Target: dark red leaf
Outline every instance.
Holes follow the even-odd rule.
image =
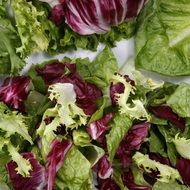
[[[120,190],[119,186],[115,183],[113,179],[109,178],[108,179],[104,179],[98,178],[98,187],[97,185],[98,190]]]
[[[125,21],[126,19],[137,16],[144,3],[144,0],[119,0],[121,1],[115,0],[98,0],[100,1],[93,0],[89,1],[83,0],[64,0],[66,1],[62,1],[62,5],[64,8],[64,12],[66,23],[76,32],[82,35],[87,35],[97,33],[104,33],[110,30],[111,26],[116,26]],[[57,17],[59,17],[54,19],[55,21],[59,20],[60,16],[58,13]]]
[[[38,74],[39,75],[40,75],[46,84],[49,85],[60,82],[61,77],[64,75],[67,64],[65,64],[58,62],[52,62],[54,63],[47,64],[42,68],[41,68],[38,66],[37,65],[35,69]],[[73,67],[75,66],[73,65],[72,65]]]
[[[59,4],[54,7],[53,8],[51,11],[50,21],[51,19],[58,27],[64,20],[64,10],[62,5],[60,4]]]
[[[190,160],[184,158],[180,158],[177,162],[176,164],[176,168],[179,172],[185,184],[190,186]]]
[[[137,185],[134,181],[134,177],[132,172],[131,171],[130,169],[128,172],[124,172],[122,175],[122,179],[125,186],[128,186],[126,187],[130,189],[128,190],[152,190],[152,188],[147,186]]]
[[[113,116],[113,113],[109,113],[107,114],[102,118],[92,123],[91,123],[87,129],[88,132],[92,138],[93,139],[95,140],[99,138],[107,129],[108,123],[112,120]]]
[[[124,140],[125,148],[126,146],[127,150],[139,150],[141,146],[141,145],[144,141],[144,139],[148,136],[148,132],[150,127],[150,123],[146,122],[145,123],[141,123],[139,124],[133,125],[126,136]]]
[[[170,158],[164,157],[158,153],[151,153],[153,152],[149,153],[149,158],[156,161],[162,163],[160,164],[170,165],[170,163],[169,159]]]
[[[130,130],[129,130],[127,134],[121,142],[118,149],[116,154],[117,156],[121,161],[124,167],[128,167],[131,163],[132,155],[132,151],[137,150],[139,150],[141,146],[144,141],[144,139],[148,136],[148,132],[150,127],[150,123],[146,122],[144,123],[137,124],[133,126],[132,126]]]
[[[104,155],[96,164],[93,168],[94,171],[97,172],[99,178],[103,179],[107,179],[110,178],[113,172],[113,169],[111,164],[108,159],[108,156],[106,155]]]
[[[74,85],[74,89],[76,93],[77,97],[77,105],[84,110],[85,114],[90,115],[92,115],[96,110],[96,102],[102,95],[102,93],[100,89],[95,85],[88,82],[84,81],[81,77],[76,71],[76,64],[60,63],[55,62],[47,65],[43,68],[36,67],[37,74],[40,75],[47,85],[50,85],[56,83],[70,83]]]
[[[156,116],[160,118],[165,119],[176,125],[177,127],[183,131],[185,127],[185,119],[180,117],[175,113],[174,113],[170,107],[166,105],[161,105],[163,106],[154,107],[150,107],[148,108],[150,112],[154,114]]]
[[[130,151],[126,150],[124,146],[120,145],[116,153],[117,158],[118,157],[122,164],[124,168],[127,167],[129,167],[131,165],[132,161],[132,151]]]
[[[53,190],[54,183],[56,175],[56,173],[60,168],[62,165],[64,161],[65,156],[70,149],[72,145],[72,142],[68,140],[63,140],[60,142],[56,140],[53,140],[51,144],[50,151],[47,157],[46,172],[46,176],[48,185],[47,190]]]
[[[24,101],[26,100],[29,90],[30,78],[28,77],[22,76],[19,76],[15,77],[7,77],[0,88],[0,101],[2,101],[9,106],[23,112],[27,111],[26,110],[24,106]]]
[[[6,167],[10,177],[14,190],[35,190],[39,189],[44,190],[42,189],[46,186],[45,171],[44,167],[40,165],[33,153],[27,152],[29,153],[22,153],[22,156],[29,161],[32,167],[32,169],[30,172],[30,177],[23,177],[19,174],[16,173],[18,172],[14,169],[18,168],[16,163],[12,161],[8,163]]]

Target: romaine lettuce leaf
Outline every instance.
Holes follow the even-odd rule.
[[[152,130],[155,128],[151,127],[150,134],[150,136],[148,140],[149,142],[149,146],[150,152],[158,153],[164,156],[166,155],[165,150],[165,145],[162,138],[159,136],[159,132],[156,130]]]
[[[88,144],[86,145],[81,149],[80,147],[80,150],[85,157],[91,164],[92,168],[94,166],[105,153],[105,151],[101,148],[98,146],[92,144]]]
[[[132,125],[132,120],[125,114],[118,114],[114,116],[113,120],[109,125],[110,129],[111,129],[109,133],[106,136],[107,141],[107,145],[109,156],[110,161],[112,162],[116,152],[118,148],[120,143],[128,131],[129,129]]]
[[[69,189],[86,190],[91,190],[93,189],[92,184],[92,180],[91,165],[90,163],[75,146],[72,146],[72,147],[67,154],[65,158],[65,160],[62,167],[59,170],[57,174],[56,182],[55,186],[57,187],[58,185],[58,189],[64,189],[64,187]]]
[[[172,128],[168,126],[158,126],[158,128],[160,132],[163,136],[165,138],[166,148],[167,148],[166,151],[172,165],[175,166],[176,164],[177,159],[178,155],[178,153],[173,142],[172,143],[172,138],[173,140],[175,136],[179,131],[174,128],[174,127]]]
[[[123,184],[122,175],[121,177],[121,172],[120,171],[115,169],[113,175],[113,179],[118,186],[119,186],[120,190],[128,190],[128,188]]]
[[[136,46],[137,53],[136,62],[136,68],[142,68],[148,70],[157,72],[162,74],[171,76],[188,75],[190,74],[190,54],[188,50],[189,49],[190,31],[189,33],[190,25],[190,2],[187,0],[182,1],[178,0],[164,1],[166,0],[150,0],[146,5],[143,10],[138,19],[137,27]]]
[[[171,95],[167,101],[167,104],[171,107],[173,111],[179,115],[179,116],[184,118],[186,117],[190,117],[190,84],[186,83],[181,83],[183,84],[180,84],[172,95]]]
[[[76,60],[77,70],[81,75],[84,79],[98,86],[99,88],[104,89],[108,86],[110,85],[110,81],[115,73],[117,73],[119,70],[118,66],[117,61],[113,53],[109,47],[105,47],[104,49],[96,58],[92,63],[90,63],[87,61],[83,62],[82,66],[80,61],[79,60],[78,64]]]
[[[91,139],[90,140],[90,136],[86,131],[78,129],[79,130],[74,130],[73,133],[73,141],[76,146],[82,146],[82,147],[90,143]]]

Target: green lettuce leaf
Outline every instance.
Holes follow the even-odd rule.
[[[59,189],[68,189],[87,190],[91,190],[93,189],[92,184],[92,180],[91,165],[90,163],[75,146],[72,146],[72,147],[67,154],[65,158],[63,166],[58,170],[55,185]]]
[[[130,95],[134,95],[135,93],[135,87],[126,81],[125,77],[118,74],[112,77],[112,82],[117,84],[118,83],[122,83],[124,86],[124,92],[122,93],[114,94],[116,95],[116,99],[119,106],[119,110],[121,114],[127,114],[130,118],[135,119],[144,120],[145,118],[148,122],[150,119],[150,117],[147,112],[142,101],[139,99],[132,99],[130,103],[129,100]]]
[[[109,156],[110,162],[112,162],[114,158],[116,152],[118,148],[120,143],[125,136],[129,129],[132,125],[132,120],[127,116],[129,115],[123,114],[119,114],[118,112],[118,114],[114,116],[113,121],[109,124],[110,130],[110,131],[106,136],[107,141],[107,145]]]
[[[162,189],[167,190],[173,190],[171,189],[176,190],[189,190],[189,186],[188,188],[187,186],[178,184],[177,182],[171,183],[167,184],[169,183],[163,183],[159,181],[158,181],[154,184],[153,189],[154,190],[158,190]]]
[[[181,177],[178,171],[178,170],[175,169],[167,165],[162,164],[156,161],[150,159],[148,155],[145,155],[137,151],[133,157],[134,162],[136,163],[138,167],[142,167],[145,171],[145,172],[150,173],[153,171],[159,171],[159,173],[157,177],[157,180],[162,182],[167,183],[175,182],[175,180],[177,180],[182,181]]]
[[[98,120],[102,118],[104,114],[104,110],[108,103],[110,101],[108,97],[104,97],[99,99],[101,100],[99,102],[98,100],[98,105],[97,106],[99,107],[95,113],[93,113],[93,114],[88,122],[89,124]]]
[[[145,186],[149,186],[151,185],[147,183],[144,178],[144,172],[137,167],[138,166],[132,165],[131,169],[134,177],[134,180],[135,184]]]
[[[173,94],[171,95],[167,101],[167,104],[171,107],[173,111],[179,115],[181,117],[190,117],[190,84],[185,83],[181,83],[183,84],[180,84]]]
[[[12,159],[12,161],[16,162],[17,166],[18,167],[14,170],[16,170],[18,174],[22,175],[24,177],[28,177],[30,176],[30,172],[32,169],[32,167],[29,161],[30,160],[27,160],[21,156],[18,152],[18,149],[14,147],[11,143],[8,143],[7,146],[8,151]]]
[[[41,124],[37,130],[37,134],[42,138],[42,154],[44,158],[46,157],[49,151],[49,147],[53,139],[56,138],[56,134],[54,132],[61,124],[65,126],[66,130],[66,132],[69,127],[71,129],[78,128],[78,126],[85,125],[87,122],[87,117],[88,117],[83,111],[83,110],[76,105],[76,93],[75,93],[73,85],[69,83],[56,83],[54,84],[49,86],[48,90],[50,94],[49,97],[52,102],[56,100],[56,104],[53,108],[49,108],[44,112]],[[45,119],[47,118],[53,118],[53,120],[47,125],[46,126]]]
[[[136,61],[136,68],[142,68],[147,70],[154,71],[166,75],[172,76],[189,75],[190,73],[190,54],[189,50],[190,34],[189,30],[190,28],[190,2],[187,0],[182,1],[178,0],[172,0],[168,1],[162,0],[150,0],[146,5],[143,10],[138,19],[137,25],[136,48],[137,52]]]
[[[128,188],[124,185],[122,180],[121,173],[120,171],[115,169],[113,175],[113,179],[118,186],[119,186],[120,190],[128,190]]]
[[[29,2],[25,0],[13,0],[15,1],[11,1],[11,6],[13,10],[16,22],[16,27],[18,31],[22,44],[17,50],[21,55],[22,59],[28,56],[32,53],[38,52],[41,51],[49,51],[54,50],[57,48],[56,43],[57,37],[58,39],[58,30],[56,26],[47,18],[48,13],[40,7],[40,11],[33,5],[31,1]]]
[[[179,133],[179,129],[178,131],[174,126],[170,127],[171,126],[158,126],[158,128],[160,132],[163,136],[165,138],[166,148],[167,148],[166,151],[170,161],[173,166],[177,165],[176,164],[177,158],[178,158],[178,154],[174,144],[172,141],[177,133]]]
[[[82,66],[80,60],[78,63],[76,60],[77,67],[77,71],[79,71],[79,72],[84,79],[92,83],[97,85],[99,88],[104,89],[109,86],[112,78],[114,74],[118,72],[119,70],[118,66],[117,61],[113,53],[109,47],[105,47],[104,49],[96,58],[92,63],[90,63],[87,61],[83,62]]]
[[[11,159],[11,157],[6,152],[2,151],[0,151],[0,159],[1,157],[0,164],[0,189],[2,188],[1,185],[7,186],[5,185],[10,183],[9,179],[5,166]]]
[[[116,46],[116,42],[121,40],[123,39],[127,39],[133,36],[135,32],[135,26],[136,22],[135,20],[131,20],[127,22],[125,22],[116,27],[112,27],[112,29],[108,32],[105,34],[97,35],[99,34],[88,35],[84,36],[80,35],[73,31],[66,25],[65,24],[60,28],[65,32],[60,40],[60,45],[61,51],[77,49],[77,48],[88,49],[94,51],[96,51],[98,46],[100,42],[105,44],[109,46],[110,47],[114,47]]]
[[[185,137],[179,137],[179,135],[178,133],[175,137],[175,139],[173,139],[173,141],[175,145],[176,149],[178,152],[183,158],[190,159],[190,139],[186,139]]]
[[[162,88],[159,88],[152,91],[149,91],[146,96],[147,100],[146,98],[147,104],[149,106],[158,106],[162,104],[166,104],[167,101],[170,96],[174,93],[178,86],[177,84],[169,83],[170,82],[165,82]]]
[[[161,134],[160,136],[158,132],[159,131],[153,130],[153,126],[150,131],[150,136],[148,140],[149,142],[149,146],[150,152],[158,153],[162,155],[162,156],[166,156],[165,149],[165,143],[163,142],[163,138],[161,138]]]
[[[6,155],[10,155],[11,159],[16,162],[17,166],[16,171],[17,169],[17,173],[25,177],[28,177],[30,173],[29,172],[32,168],[30,162],[22,157],[19,153],[19,150],[22,148],[18,146],[21,145],[16,143],[17,147],[14,146],[14,139],[18,140],[19,137],[22,137],[22,145],[24,145],[24,140],[28,141],[30,144],[34,144],[33,143],[32,139],[28,132],[28,126],[29,128],[28,122],[28,118],[24,116],[16,111],[10,111],[6,105],[2,103],[0,103],[0,152],[9,153]],[[5,152],[3,151],[8,150]]]
[[[27,117],[24,116],[16,111],[10,111],[6,105],[1,102],[0,105],[0,129],[6,133],[6,138],[10,137],[12,135],[17,134],[23,137],[24,140],[26,140],[32,144],[33,144],[32,139],[28,132],[28,128]]]
[[[82,146],[82,147],[90,143],[91,140],[89,134],[84,130],[83,130],[77,129],[79,130],[74,130],[73,133],[73,141],[76,146]]]
[[[2,4],[0,4],[0,37],[1,35],[0,42],[0,74],[18,74],[18,73],[22,68],[24,66],[24,62],[19,58],[19,54],[16,53],[16,48],[18,48],[21,44],[18,34],[14,27],[13,27],[11,22],[8,18],[6,14],[7,10],[6,9],[6,1],[3,0]]]
[[[93,167],[99,160],[99,159],[103,157],[105,153],[103,149],[97,146],[92,144],[87,144],[89,145],[85,145],[82,149],[81,147],[80,150],[87,160],[91,163],[91,167]]]

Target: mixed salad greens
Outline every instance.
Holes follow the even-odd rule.
[[[6,77],[0,89],[0,112],[1,116],[0,123],[1,142],[0,151],[1,158],[0,163],[0,182],[14,190],[38,189],[59,190],[67,189],[74,190],[89,190],[94,189],[94,185],[101,190],[134,190],[138,189],[151,190],[158,190],[162,187],[170,189],[189,189],[190,156],[189,151],[190,147],[189,116],[190,103],[189,99],[190,85],[185,83],[180,84],[162,83],[156,83],[150,79],[145,79],[138,70],[134,72],[132,78],[127,75],[121,75],[116,60],[110,48],[106,47],[93,62],[81,58],[72,60],[66,57],[62,61],[52,60],[31,67],[27,76],[20,76]]]
[[[40,0],[14,0],[10,1],[2,0],[0,6],[0,73],[4,78],[0,87],[0,189],[29,190],[92,190],[96,188],[100,190],[159,190],[163,189],[188,190],[190,185],[190,84],[186,83],[176,84],[165,82],[158,83],[145,77],[137,70],[129,74],[121,72],[111,49],[117,41],[135,35],[136,47],[136,67],[172,76],[189,75],[190,71],[189,64],[189,1],[171,0],[167,2],[163,0],[98,0],[85,1],[81,0]],[[26,75],[18,75],[25,64],[25,59],[34,52],[45,52],[52,55],[79,48],[89,49],[95,52],[99,43],[104,43],[107,47],[93,60],[78,58],[72,59],[65,57],[61,60],[52,59],[46,62],[31,66]]]

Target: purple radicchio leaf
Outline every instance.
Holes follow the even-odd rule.
[[[124,172],[122,175],[122,180],[125,186],[131,190],[152,190],[152,188],[147,186],[138,185],[135,183],[133,174],[131,170],[127,171],[129,172]]]
[[[17,165],[16,163],[12,161],[7,164],[6,167],[12,183],[14,190],[35,190],[39,189],[42,190],[46,187],[45,171],[44,167],[40,165],[40,164],[36,158],[33,153],[27,152],[29,153],[22,153],[23,158],[27,159],[30,163],[32,167],[32,169],[30,172],[30,177],[24,177],[17,173],[16,169]]]
[[[104,179],[98,178],[98,184],[97,188],[100,190],[120,190],[119,186],[115,183],[113,179],[111,178]]]
[[[72,145],[72,142],[68,140],[64,140],[64,139],[60,142],[54,139],[51,144],[50,151],[47,157],[46,170],[46,175],[48,186],[47,185],[47,190],[53,190],[54,183],[56,175],[56,172],[59,170],[63,163],[65,158],[65,156],[70,149]]]
[[[42,68],[41,68],[38,66],[37,65],[35,69],[39,76],[40,75],[44,81],[46,85],[49,85],[60,82],[61,80],[61,78],[64,74],[66,69],[70,70],[74,72],[75,72],[75,68],[74,64],[69,64],[65,63],[65,64],[58,62],[52,62],[54,63],[47,64]]]
[[[108,157],[109,156],[105,155],[103,157],[99,159],[99,160],[93,168],[94,171],[97,172],[99,178],[103,179],[107,179],[111,177],[113,172],[113,169],[111,164],[108,159]]]
[[[110,88],[110,96],[112,103],[113,106],[116,106],[117,104],[117,103],[116,99],[115,94],[120,94],[124,92],[124,88],[125,88],[123,84],[121,83],[119,83],[115,84],[111,83]],[[130,79],[128,75],[124,75],[125,78],[127,82],[128,82],[133,86],[135,86],[135,82],[134,81]]]
[[[29,90],[30,79],[29,77],[21,76],[18,76],[14,77],[7,77],[0,88],[0,101],[2,101],[9,106],[22,112],[26,112],[26,110],[24,106],[24,101],[26,100]]]
[[[56,83],[70,83],[74,85],[74,89],[76,93],[77,97],[77,105],[81,108],[82,108],[86,115],[92,115],[96,110],[96,102],[102,95],[102,93],[100,89],[95,85],[87,82],[82,79],[80,75],[76,72],[76,66],[75,64],[63,63],[56,62],[54,63],[48,64],[43,68],[36,67],[36,72],[37,70],[38,75],[40,75],[47,85],[50,85]]]
[[[64,10],[62,4],[57,4],[56,7],[55,5],[51,11],[51,13],[50,20],[52,20],[58,27],[64,20]]]
[[[176,164],[176,168],[179,172],[185,184],[190,186],[190,160],[184,158],[180,158],[177,162]]]
[[[144,139],[148,136],[148,132],[150,127],[150,123],[146,122],[138,124],[132,126],[130,130],[129,130],[127,134],[121,142],[116,154],[117,156],[121,161],[124,167],[126,167],[130,165],[132,160],[132,151],[137,150],[139,150],[141,146],[144,141]]]
[[[92,139],[96,140],[97,139],[103,134],[104,134],[107,129],[108,123],[112,120],[113,116],[113,113],[109,113],[107,114],[102,118],[96,121],[91,123],[87,129],[87,130],[89,134],[92,138]]]
[[[100,1],[94,0],[89,1],[83,0],[66,0],[61,3],[63,7],[63,12],[54,13],[55,9],[53,9],[52,15],[55,16],[50,18],[56,23],[62,15],[65,15],[65,20],[72,30],[82,35],[87,35],[97,33],[99,34],[104,33],[110,30],[111,26],[116,26],[123,22],[127,19],[137,16],[144,3],[144,0],[119,0],[121,1],[115,0],[98,0]]]
[[[162,164],[169,165],[170,165],[170,163],[169,158],[165,157],[164,158],[161,154],[157,153],[151,153],[153,152],[149,153],[149,158],[158,162]]]
[[[149,107],[149,111],[155,115],[156,116],[160,118],[165,119],[176,125],[177,127],[183,131],[185,127],[185,119],[180,117],[175,113],[172,110],[169,106],[163,105],[162,106],[154,107]]]

